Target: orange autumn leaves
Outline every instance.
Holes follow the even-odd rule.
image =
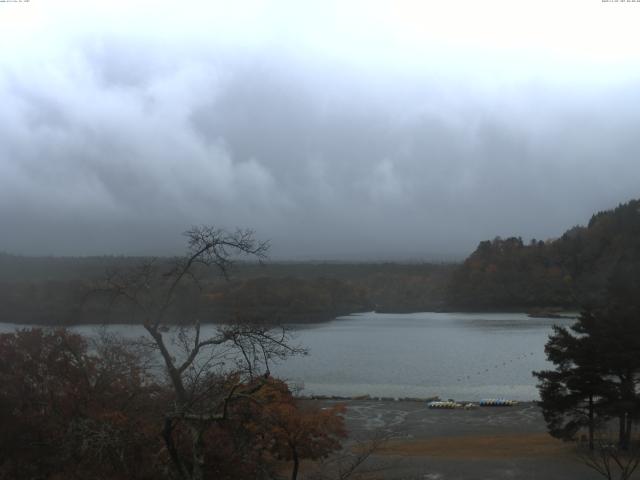
[[[165,413],[172,409],[172,393],[162,380],[149,374],[142,359],[133,351],[118,342],[92,344],[82,337],[64,330],[47,330],[33,329],[0,336],[0,479],[29,478],[94,478],[107,480],[169,478],[168,455],[161,434]],[[343,416],[344,408],[339,406],[323,409],[295,398],[284,382],[271,378],[259,378],[260,389],[255,390],[248,384],[246,390],[255,392],[231,404],[228,418],[222,423],[211,425],[205,435],[207,472],[217,478],[256,478],[260,472],[288,469],[297,471],[300,460],[323,458],[340,449],[346,434]],[[189,442],[181,442],[178,434],[178,449],[186,459],[189,455]]]

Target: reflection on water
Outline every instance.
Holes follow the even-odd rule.
[[[574,320],[560,319],[530,318],[523,314],[432,313],[388,314],[365,313],[343,317],[327,323],[297,327],[294,336],[296,342],[309,348],[309,355],[291,359],[273,368],[273,374],[303,386],[305,394],[348,395],[369,394],[375,396],[404,397],[421,397],[436,396],[466,400],[477,400],[484,397],[506,397],[521,400],[530,400],[538,398],[532,371],[549,368],[544,355],[544,346],[554,324],[569,325]],[[131,338],[145,334],[140,326],[116,325],[108,328]],[[95,327],[80,326],[73,329],[83,334],[95,333]],[[0,331],[13,331],[18,326],[10,324],[0,324]]]

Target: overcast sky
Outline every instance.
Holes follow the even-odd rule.
[[[214,224],[225,228],[252,227],[260,239],[271,239],[273,258],[310,259],[426,259],[468,255],[481,240],[499,235],[547,239],[589,219],[590,214],[640,195],[640,3],[603,2],[599,0],[323,2],[290,1],[86,2],[32,0],[27,3],[0,2],[0,251],[21,254],[175,254],[184,248],[180,233],[193,224]]]

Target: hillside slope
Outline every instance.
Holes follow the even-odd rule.
[[[481,242],[477,248],[454,273],[448,288],[448,306],[469,309],[502,308],[506,309],[555,307],[574,308],[587,304],[599,302],[613,277],[624,283],[624,278],[636,277],[640,271],[640,200],[632,200],[613,209],[594,214],[586,227],[579,226],[573,227],[556,240],[544,242],[533,240],[528,244],[514,237]]]

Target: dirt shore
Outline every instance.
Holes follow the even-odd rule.
[[[409,401],[353,400],[341,401],[323,400],[322,404],[342,403],[347,406],[346,419],[351,438],[346,448],[354,448],[357,441],[382,435],[387,439],[365,465],[373,471],[367,478],[373,479],[478,480],[525,479],[530,480],[594,480],[600,477],[579,461],[573,446],[554,439],[546,433],[546,428],[540,409],[531,402],[509,407],[481,407],[470,409],[440,410],[428,408],[427,402]]]

